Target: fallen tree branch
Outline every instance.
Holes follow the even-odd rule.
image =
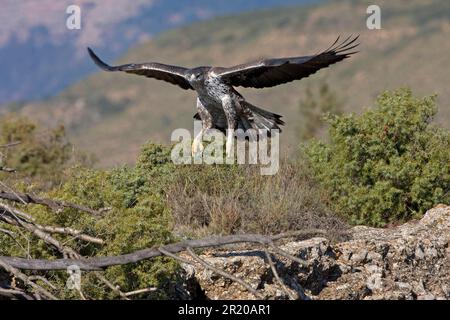
[[[2,145],[0,145],[0,148],[8,148],[18,145],[22,143],[21,141],[15,141],[17,142],[12,142]]]
[[[84,234],[80,231],[75,229],[65,227],[61,227],[45,226],[35,224],[37,228],[41,230],[49,233],[53,233],[69,235],[74,237],[75,238],[83,240],[87,242],[91,242],[91,243],[103,245],[104,244],[104,240],[99,238],[94,237]]]
[[[2,259],[0,257],[0,267],[1,267],[8,272],[13,275],[17,278],[24,282],[25,285],[30,287],[34,289],[36,292],[41,294],[47,298],[53,300],[57,300],[57,298],[52,294],[45,289],[38,285],[32,281],[24,274],[12,266]]]
[[[7,298],[12,299],[19,297],[17,296],[21,297],[26,300],[35,300],[30,295],[26,294],[23,290],[15,289],[11,289],[1,288],[0,286],[0,296],[3,296]]]
[[[9,212],[9,214],[18,219],[19,219],[20,216],[20,219],[26,222],[34,222],[34,218],[31,216],[15,208],[9,206],[5,204],[0,202],[0,209],[3,209],[5,212]]]
[[[157,288],[151,287],[149,288],[141,289],[129,292],[124,293],[126,297],[137,295],[141,294],[146,293],[157,291]]]
[[[49,287],[54,290],[57,290],[57,288],[47,279],[41,276],[35,275],[31,276],[28,276],[29,280],[33,281],[37,281],[38,280],[43,282]]]
[[[19,226],[41,239],[48,244],[52,245],[54,247],[63,254],[73,258],[78,257],[75,251],[69,247],[64,246],[61,242],[54,238],[46,232],[40,229],[34,224],[30,222],[24,220],[18,217],[14,209],[4,204],[0,203],[0,208],[3,211],[0,215],[0,220],[5,222],[11,225]]]
[[[193,251],[189,246],[186,250],[192,258],[205,268],[217,273],[222,276],[236,282],[240,284],[258,298],[262,298],[261,297],[254,288],[251,287],[248,283],[241,279],[232,275],[224,270],[215,267],[209,264],[204,260],[202,259],[196,254]],[[167,251],[160,247],[159,250],[161,253],[178,261],[182,263],[194,266],[194,263],[188,260],[173,253]]]
[[[0,199],[1,199],[28,204],[36,204],[43,205],[48,207],[54,211],[59,212],[64,208],[69,208],[74,209],[94,215],[101,215],[102,212],[97,211],[82,205],[75,204],[63,201],[55,200],[44,198],[37,197],[37,196],[26,193],[10,192],[0,191]]]
[[[15,239],[16,234],[12,231],[1,228],[0,227],[0,232],[5,234],[14,239]]]
[[[188,247],[195,248],[201,248],[216,247],[241,243],[252,243],[264,245],[268,245],[273,249],[273,239],[279,240],[284,238],[279,235],[271,236],[265,236],[257,234],[241,234],[239,235],[233,235],[192,240],[188,240],[162,246],[143,249],[130,253],[121,255],[113,256],[96,257],[83,259],[57,259],[53,260],[37,259],[27,259],[15,257],[0,257],[13,266],[20,269],[33,270],[65,270],[70,266],[77,265],[81,270],[90,271],[98,271],[111,266],[128,264],[154,258],[163,255],[160,248],[170,253],[177,253],[182,251],[186,251]],[[306,262],[281,250],[274,250],[274,252],[295,260],[303,265]],[[306,235],[307,230],[301,232]],[[291,235],[286,235],[285,238],[291,237]],[[315,232],[310,233],[315,235]]]

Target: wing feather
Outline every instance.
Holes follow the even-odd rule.
[[[326,50],[318,54],[311,56],[284,58],[277,58],[258,61],[239,65],[229,68],[214,68],[213,72],[218,76],[231,85],[238,86],[260,88],[271,87],[308,77],[321,69],[343,60],[357,52],[350,52],[360,44],[356,42],[360,36],[350,36],[343,41],[339,43],[340,37]]]
[[[132,74],[140,75],[164,81],[177,85],[182,88],[187,90],[189,89],[193,89],[192,87],[186,78],[186,72],[190,70],[182,67],[167,65],[159,63],[150,63],[132,64],[128,64],[117,66],[111,66],[102,61],[89,47],[88,50],[90,56],[97,66],[106,71],[120,71]]]

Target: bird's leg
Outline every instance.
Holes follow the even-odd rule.
[[[192,145],[192,156],[194,156],[198,153],[199,153],[203,152],[204,148],[202,142],[203,135],[208,129],[212,128],[212,117],[208,110],[207,110],[201,102],[200,99],[197,99],[197,111],[200,118],[202,122],[202,128],[195,138],[194,139]]]
[[[234,129],[230,129],[230,125],[229,124],[229,128],[227,131],[226,149],[226,156],[228,157],[232,157],[233,155],[233,149],[234,143],[233,145],[234,139]]]
[[[226,115],[228,128],[227,129],[226,151],[226,155],[228,158],[233,156],[233,152],[234,132],[237,127],[237,119],[236,110],[234,107],[232,99],[230,96],[224,96],[226,97],[222,98],[222,103],[225,114]]]
[[[198,134],[194,137],[192,144],[192,156],[194,156],[198,153],[199,153],[203,152],[204,148],[202,142],[203,135],[204,131],[203,127]]]

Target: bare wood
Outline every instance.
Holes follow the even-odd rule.
[[[217,273],[222,276],[238,283],[245,287],[249,291],[257,297],[260,298],[256,290],[254,289],[247,283],[243,280],[234,276],[231,274],[221,269],[215,267],[209,264],[204,260],[194,253],[190,247],[185,250],[187,250],[191,257],[199,263],[205,268]],[[181,262],[190,265],[194,265],[194,263],[184,258],[165,250],[164,247],[160,247],[159,250],[163,254]]]
[[[30,222],[24,221],[15,215],[14,210],[15,209],[0,203],[0,206],[4,211],[2,215],[0,215],[0,219],[10,224],[22,227],[35,235],[40,238],[45,242],[53,246],[65,256],[68,255],[72,259],[77,259],[79,260],[84,258],[80,254],[71,248],[64,245],[47,233],[39,228],[40,226]],[[113,285],[99,272],[95,272],[96,277],[124,299],[128,299],[123,292],[118,289]],[[81,297],[84,301],[85,298],[82,292],[79,291]],[[4,215],[8,213],[13,217]]]
[[[11,201],[24,203],[29,204],[36,204],[43,205],[48,207],[54,211],[58,212],[64,208],[70,208],[74,209],[94,215],[100,215],[101,212],[92,209],[85,206],[80,205],[58,200],[43,198],[27,193],[11,192],[0,191],[0,198]]]
[[[45,289],[31,281],[28,277],[17,269],[10,265],[2,259],[0,257],[0,267],[1,267],[5,270],[24,282],[26,286],[30,286],[31,287],[39,293],[48,298],[52,300],[57,300],[57,298],[52,294]]]
[[[13,209],[6,205],[0,203],[0,208],[4,210],[4,214],[0,215],[0,220],[13,225],[19,226],[32,233],[36,236],[41,239],[48,244],[52,245],[59,251],[64,254],[68,254],[69,256],[74,258],[77,256],[76,252],[72,249],[65,246],[60,242],[47,233],[41,230],[32,223],[23,220],[16,216]],[[11,215],[6,215],[5,213],[9,213]]]
[[[3,296],[9,298],[14,298],[18,296],[19,296],[27,300],[33,300],[33,298],[29,295],[24,292],[24,291],[17,289],[9,289],[1,288],[0,286],[0,296]]]
[[[147,288],[133,291],[124,293],[126,294],[124,295],[128,297],[130,296],[137,295],[139,294],[152,292],[157,291],[157,288],[151,287],[152,288]]]
[[[5,204],[0,202],[0,209],[2,209],[10,213],[11,215],[19,217],[24,220],[28,222],[30,221],[34,221],[35,219],[31,216],[30,215],[23,212],[22,211],[15,208],[9,206]]]
[[[110,266],[134,263],[144,260],[151,259],[163,255],[157,246],[136,251],[131,253],[121,255],[113,256],[96,257],[83,259],[57,259],[53,260],[37,259],[27,259],[15,257],[0,257],[12,265],[20,269],[35,270],[64,270],[69,266],[76,265],[82,270],[90,271],[101,270]],[[189,247],[194,248],[200,248],[217,247],[234,244],[243,243],[255,243],[263,245],[270,245],[274,252],[284,256],[289,255],[288,257],[304,265],[306,262],[285,252],[282,249],[276,250],[277,247],[273,246],[273,238],[278,240],[283,239],[278,235],[272,236],[265,236],[257,234],[239,234],[220,237],[214,237],[192,240],[188,240],[172,244],[164,245],[164,250],[170,253],[177,253],[185,250]]]
[[[0,232],[4,233],[10,237],[14,239],[15,239],[16,234],[13,232],[12,231],[1,228],[0,227]]]
[[[93,243],[103,245],[104,243],[103,239],[102,239],[84,234],[80,231],[72,228],[64,227],[44,226],[39,224],[33,223],[34,226],[38,229],[45,232],[51,233],[64,234],[69,235],[82,240]],[[34,218],[27,214],[17,209],[4,204],[0,203],[0,208],[27,220],[34,220]]]
[[[271,237],[272,240],[275,241],[284,238],[294,237],[305,236],[317,235],[318,234],[326,236],[329,233],[325,230],[321,229],[304,229],[306,230],[301,230],[289,231],[278,234]]]
[[[34,281],[35,281],[39,280],[45,283],[46,285],[55,290],[57,289],[49,280],[41,276],[35,275],[33,276],[28,276],[29,280]]]
[[[162,254],[172,258],[180,262],[190,265],[192,265],[192,262],[187,259],[184,258],[168,251],[164,249],[163,245],[162,247],[159,247],[158,249]]]
[[[270,247],[272,251],[278,254],[294,261],[298,263],[303,266],[307,266],[308,265],[306,261],[297,257],[296,257],[281,249],[273,244],[270,244]]]
[[[7,144],[1,145],[0,144],[0,148],[8,148],[21,144],[21,141],[15,141],[17,142],[12,142]]]
[[[129,300],[127,296],[121,290],[115,286],[105,277],[99,272],[94,272],[95,276],[108,287],[114,292],[119,295],[122,299],[127,300]]]
[[[84,240],[84,241],[102,245],[104,244],[104,240],[102,239],[91,236],[84,234],[80,231],[75,229],[64,227],[58,227],[48,226],[36,225],[39,229],[46,232],[51,233],[63,234],[72,236],[78,239]]]
[[[17,197],[23,204],[27,204],[13,189],[1,181],[0,180],[0,184],[4,187],[6,188],[16,196],[17,196]]]

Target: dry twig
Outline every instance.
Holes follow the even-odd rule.
[[[56,212],[60,212],[64,208],[70,208],[74,209],[91,214],[95,216],[101,215],[102,212],[97,211],[82,205],[75,204],[63,201],[44,198],[37,197],[37,196],[26,193],[10,192],[0,191],[0,198],[3,199],[16,202],[20,202],[26,204],[37,204],[46,206]]]

